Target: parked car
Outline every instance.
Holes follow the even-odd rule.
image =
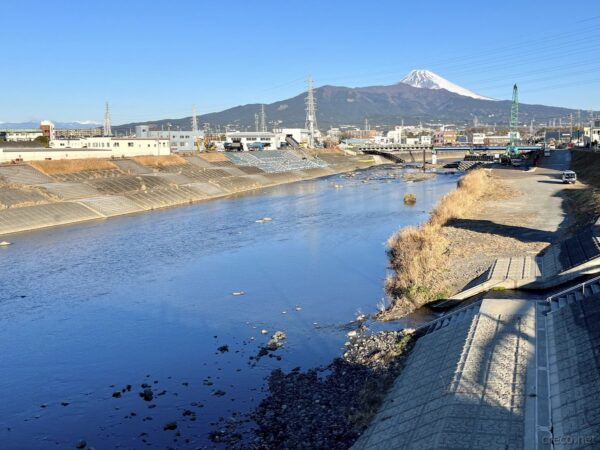
[[[566,184],[573,184],[577,181],[577,177],[575,172],[570,170],[566,170],[562,172],[562,182]]]

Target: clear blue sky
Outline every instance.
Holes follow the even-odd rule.
[[[174,0],[66,1],[2,0],[0,38],[3,49],[0,70],[0,122],[47,118],[57,121],[102,120],[104,101],[110,100],[114,123],[189,116],[194,103],[200,113],[216,111],[240,104],[277,101],[305,91],[305,79],[311,73],[317,86],[328,84],[355,86],[395,83],[413,68],[427,68],[464,87],[494,98],[510,98],[512,82],[519,82],[521,102],[600,110],[600,2],[596,0],[494,0],[362,1],[264,0],[206,1]]]

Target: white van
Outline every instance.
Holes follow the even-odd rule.
[[[562,172],[562,182],[564,183],[573,184],[577,181],[577,177],[575,172],[570,170],[566,170]]]

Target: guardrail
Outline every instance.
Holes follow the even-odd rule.
[[[569,288],[552,295],[546,298],[546,302],[550,303],[554,299],[569,293],[581,289],[583,295],[585,292],[585,286],[595,282],[600,281],[600,276],[590,279]]]

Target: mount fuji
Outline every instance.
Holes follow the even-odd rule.
[[[475,93],[467,89],[455,84],[431,71],[422,69],[417,69],[408,73],[400,82],[417,88],[434,89],[443,89],[460,95],[482,100],[494,100],[492,99]]]
[[[473,123],[474,119],[483,124],[508,124],[510,120],[511,100],[495,100],[478,94],[455,84],[428,70],[413,70],[396,84],[359,87],[350,87],[326,85],[316,88],[314,94],[317,105],[317,121],[320,129],[349,125],[362,126],[366,117],[373,126],[393,126],[401,123],[438,122],[453,123]],[[264,105],[269,128],[303,127],[305,123],[305,105],[306,91],[292,97]],[[222,111],[205,114],[197,117],[201,123],[208,123],[213,127],[217,126],[241,129],[254,129],[256,115],[263,105],[255,103],[236,106]],[[519,108],[520,123],[528,123],[532,120],[539,122],[558,117],[566,118],[577,112],[568,108],[520,103]],[[151,120],[143,123],[159,128],[169,125],[186,129],[190,126],[190,117]],[[126,131],[140,122],[113,126],[113,131]],[[514,80],[506,80],[506,92],[509,99]]]

